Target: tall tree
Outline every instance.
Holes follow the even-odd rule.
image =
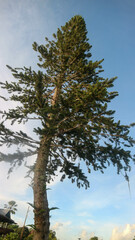
[[[7,82],[1,83],[1,87],[9,92],[9,99],[3,99],[14,101],[18,103],[17,107],[1,113],[3,117],[0,127],[1,145],[8,144],[8,146],[15,144],[19,146],[28,145],[29,149],[25,152],[18,150],[16,153],[7,155],[1,153],[0,160],[10,161],[14,165],[23,161],[23,159],[37,153],[37,157],[34,169],[34,206],[35,230],[34,240],[47,240],[49,232],[49,210],[47,198],[47,184],[58,171],[62,174],[61,178],[62,182],[67,176],[72,182],[76,182],[78,187],[82,186],[89,187],[89,182],[86,175],[82,170],[81,161],[83,160],[89,172],[92,168],[103,172],[111,163],[117,167],[117,173],[124,169],[127,178],[127,171],[130,170],[130,161],[134,159],[128,148],[133,146],[134,142],[129,135],[129,126],[121,125],[120,121],[115,122],[113,115],[114,111],[108,109],[108,103],[119,94],[116,92],[110,92],[109,88],[113,87],[114,78],[110,79],[104,79],[99,73],[103,71],[101,64],[103,60],[92,62],[90,52],[91,46],[88,41],[85,20],[80,16],[75,16],[68,22],[58,30],[51,41],[46,38],[46,45],[38,45],[35,41],[32,48],[39,53],[39,61],[38,66],[43,70],[35,71],[25,67],[21,69],[9,67],[15,79],[13,82]],[[18,132],[8,129],[5,124],[7,120],[11,120],[11,124],[18,123],[24,123],[33,119],[38,120],[42,123],[32,130],[39,136],[39,141],[33,139],[22,131]]]

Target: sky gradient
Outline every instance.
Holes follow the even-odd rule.
[[[118,76],[113,89],[119,92],[119,96],[110,103],[110,108],[116,110],[115,117],[116,120],[120,119],[123,124],[128,124],[135,121],[135,66],[135,0],[127,0],[65,0],[11,0],[0,0],[0,81],[11,80],[13,79],[10,72],[6,67],[6,63],[14,67],[32,66],[32,68],[37,69],[36,63],[38,61],[36,53],[32,50],[32,43],[35,41],[40,44],[44,43],[44,37],[52,38],[52,34],[56,32],[58,27],[65,25],[65,22],[75,15],[81,15],[85,19],[88,32],[89,41],[92,46],[92,60],[99,60],[104,58],[103,67],[104,71],[103,76],[107,78]],[[50,185],[51,189],[48,193],[50,207],[57,207],[60,209],[52,212],[51,223],[51,228],[55,230],[60,240],[77,240],[80,236],[82,240],[89,240],[90,236],[97,235],[100,239],[107,240],[131,240],[135,234],[135,219],[134,215],[135,211],[135,167],[132,163],[132,170],[129,175],[130,179],[131,197],[129,191],[128,184],[122,175],[117,175],[115,168],[111,167],[106,170],[104,174],[92,172],[89,176],[90,186],[89,190],[79,189],[67,180],[63,183],[59,182],[59,177]],[[33,202],[33,194],[31,188],[29,187],[30,179],[24,178],[27,170],[25,167],[16,168],[7,181],[7,174],[9,165],[2,162],[0,165],[0,209],[10,200],[15,200],[18,205],[18,212],[13,217],[17,223],[23,224],[28,206],[27,202]],[[31,130],[33,126],[25,125],[16,127],[31,134]],[[30,209],[27,224],[33,223],[33,218],[32,209]],[[11,106],[8,106],[0,99],[1,110]],[[131,133],[135,138],[135,128]],[[28,163],[34,162],[31,158]],[[6,148],[1,149],[6,152]]]

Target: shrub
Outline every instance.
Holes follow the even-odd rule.
[[[23,230],[23,233],[22,240],[24,240],[27,236],[28,238],[29,233],[30,233],[28,228],[26,227],[24,227],[24,230],[23,227],[19,227],[16,231],[19,235],[20,237]]]
[[[20,240],[19,234],[14,232],[10,232],[12,233],[5,235],[7,236],[2,236],[1,235],[0,240],[4,240],[2,239],[7,240]]]

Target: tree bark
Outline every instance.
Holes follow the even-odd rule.
[[[49,230],[49,224],[50,226],[49,219],[49,212],[47,196],[46,181],[46,171],[48,160],[50,145],[50,141],[44,138],[44,139],[41,140],[41,144],[39,149],[35,167],[34,174],[34,223],[35,227],[34,240],[48,240]]]
[[[34,172],[34,222],[36,230],[34,234],[34,239],[32,240],[48,240],[49,234],[49,225],[50,227],[49,218],[49,212],[47,196],[46,183],[46,170],[48,161],[50,146],[51,142],[51,138],[48,139],[45,135],[41,141],[40,147],[38,151],[38,154]],[[57,100],[59,94],[59,90],[56,86],[52,100],[52,106],[54,106]],[[49,114],[48,118],[52,118],[52,114]]]

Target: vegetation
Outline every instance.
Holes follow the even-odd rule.
[[[11,225],[7,228],[13,229],[15,231],[8,234],[5,237],[4,235],[0,237],[0,240],[4,240],[2,239],[7,240],[33,240],[33,232],[34,232],[33,230],[26,227],[24,228],[23,235],[22,234],[22,227],[20,227],[17,225]],[[54,231],[50,230],[49,236],[48,240],[57,240],[56,235],[56,233]]]
[[[8,204],[5,204],[4,207],[5,208],[9,209],[12,214],[15,214],[17,210],[17,206],[16,202],[12,200],[13,201],[9,201]]]
[[[98,237],[94,236],[95,237],[90,238],[90,240],[98,240]]]
[[[18,233],[10,232],[12,233],[5,235],[7,236],[2,236],[1,235],[0,240],[4,240],[2,239],[7,240],[20,240],[19,237]]]
[[[48,240],[57,240],[55,231],[53,231],[51,230],[49,234],[49,236]]]
[[[114,110],[109,110],[108,105],[118,94],[117,92],[108,90],[113,87],[115,78],[105,79],[101,76],[102,68],[101,64],[103,60],[93,62],[91,59],[91,46],[88,41],[86,25],[84,19],[80,16],[75,16],[57,31],[53,36],[52,42],[46,38],[46,45],[38,45],[35,41],[32,48],[39,53],[39,61],[38,65],[41,70],[36,72],[30,68],[25,67],[20,69],[9,67],[15,79],[13,82],[1,82],[1,88],[7,90],[9,96],[8,100],[4,95],[2,98],[6,101],[18,102],[16,107],[2,112],[2,121],[0,125],[0,140],[1,146],[6,144],[9,148],[13,145],[21,146],[28,145],[28,151],[18,150],[13,154],[9,154],[1,153],[0,160],[12,163],[9,173],[16,164],[21,165],[24,159],[37,153],[37,159],[35,165],[30,169],[34,171],[33,187],[34,193],[34,213],[35,225],[34,240],[48,240],[49,230],[49,220],[50,210],[48,206],[47,193],[47,185],[59,171],[62,175],[61,182],[67,177],[74,183],[75,181],[78,187],[89,188],[89,182],[85,173],[82,169],[82,159],[85,164],[89,174],[92,168],[96,171],[103,171],[112,163],[117,169],[118,174],[124,169],[126,179],[128,179],[127,172],[130,168],[130,161],[134,159],[129,148],[133,146],[134,142],[129,133],[129,126],[121,125],[120,121],[116,122],[114,119]],[[11,125],[17,122],[20,124],[37,120],[41,123],[32,130],[38,135],[39,140],[33,139],[25,133],[21,131],[14,131],[7,128],[6,122],[11,120]]]

